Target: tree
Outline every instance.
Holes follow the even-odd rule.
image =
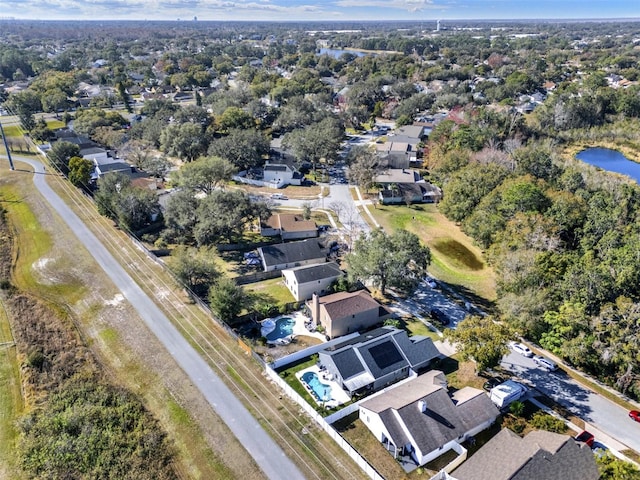
[[[596,461],[600,474],[600,480],[638,480],[640,477],[640,471],[636,466],[629,462],[617,458],[608,452],[605,452],[604,455],[596,456]]]
[[[231,191],[215,190],[208,196],[201,200],[197,212],[198,222],[194,229],[194,236],[199,245],[207,245],[224,240],[230,241],[241,236],[246,225],[254,221],[258,218],[268,218],[271,214],[266,204],[259,202],[254,204],[244,192],[235,190]]]
[[[94,169],[94,165],[90,160],[75,156],[69,160],[69,172],[68,177],[70,182],[76,187],[87,188],[91,179],[91,174]]]
[[[412,291],[425,275],[431,259],[430,251],[428,247],[421,245],[419,238],[414,234],[405,230],[399,230],[390,235],[386,234],[382,229],[372,231],[368,236],[362,236],[355,242],[353,250],[346,258],[350,277],[366,282],[370,282],[379,289],[384,296],[387,287],[392,287],[406,294]]]
[[[223,131],[227,131],[233,129],[250,129],[256,127],[255,121],[252,116],[241,108],[237,107],[228,107],[218,120],[218,124]]]
[[[250,168],[262,165],[264,162],[263,157],[269,153],[270,145],[268,138],[262,133],[254,129],[231,129],[227,135],[212,141],[208,150],[209,155],[221,157],[229,161],[239,170],[246,170]]]
[[[366,146],[356,146],[350,150],[346,160],[349,166],[347,173],[349,181],[357,185],[366,192],[371,188],[374,183],[376,177],[382,170],[378,157],[372,149]]]
[[[218,187],[222,186],[226,181],[230,180],[235,171],[235,167],[225,159],[214,156],[209,157],[202,157],[197,160],[185,165],[177,172],[175,180],[177,185],[182,188],[203,193],[208,196]]]
[[[469,316],[457,325],[456,329],[445,329],[445,338],[457,346],[458,351],[464,360],[474,360],[478,371],[498,366],[503,356],[509,352],[508,343],[512,338],[512,333],[506,325],[494,322],[492,316]]]
[[[169,198],[166,205],[164,215],[165,222],[167,229],[163,234],[171,240],[174,240],[180,243],[191,243],[193,240],[193,231],[198,221],[197,210],[199,202],[195,196],[193,191],[185,190],[180,190]]]
[[[226,277],[219,277],[210,288],[208,297],[211,310],[219,319],[227,323],[232,323],[243,309],[247,298],[246,294],[241,286],[237,285],[233,279]]]
[[[204,295],[220,274],[216,265],[215,256],[212,251],[206,249],[199,249],[191,247],[179,246],[172,252],[170,265],[172,270],[179,280],[195,293],[200,295]]]
[[[316,163],[322,159],[329,161],[334,159],[340,146],[344,133],[337,119],[333,118],[327,118],[302,129],[297,129],[285,135],[282,142],[284,146],[291,149],[298,160],[302,162],[307,161],[312,163],[315,171]]]
[[[120,227],[130,231],[135,232],[148,225],[161,211],[159,204],[157,195],[152,191],[145,188],[131,187],[120,191],[117,199],[116,208],[117,222]]]
[[[56,141],[47,155],[53,167],[59,170],[66,175],[69,171],[69,162],[72,157],[78,157],[80,154],[80,150],[79,146],[70,142],[62,141]]]
[[[160,142],[162,150],[170,155],[175,156],[190,162],[197,158],[205,152],[209,143],[203,134],[201,126],[193,123],[188,122],[178,125],[170,125],[163,130],[160,136]]]

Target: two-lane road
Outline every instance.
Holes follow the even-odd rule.
[[[34,183],[37,188],[93,256],[96,261],[139,314],[146,324],[202,393],[212,407],[247,450],[268,478],[273,479],[300,479],[304,477],[299,470],[202,358],[171,323],[162,311],[136,283],[80,219],[46,183],[44,166],[38,161],[28,158],[14,157],[15,160],[30,164],[35,169]]]
[[[628,411],[600,395],[589,390],[560,370],[556,372],[548,372],[538,367],[531,358],[527,358],[517,353],[512,352],[503,358],[501,366],[528,381],[538,390],[568,409],[574,414],[635,451],[640,453],[640,425],[628,417]]]

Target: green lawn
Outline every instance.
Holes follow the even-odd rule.
[[[15,452],[17,436],[16,420],[22,413],[23,406],[21,392],[19,367],[16,355],[16,350],[12,343],[12,337],[9,323],[7,318],[4,314],[4,309],[0,304],[0,478],[15,479],[20,478],[17,474],[17,467],[15,463]]]
[[[258,298],[263,302],[272,304],[278,306],[288,303],[295,302],[295,299],[287,287],[285,286],[282,277],[271,279],[245,285],[244,287],[247,292]]]
[[[51,119],[47,120],[46,119],[47,127],[51,130],[56,130],[65,127],[65,123],[59,120]]]
[[[3,127],[4,133],[6,137],[19,137],[23,136],[23,131],[21,127],[17,125],[8,125],[10,126],[5,126]]]
[[[380,205],[370,210],[382,227],[389,232],[400,229],[404,229],[416,233],[431,250],[432,254],[432,261],[429,270],[436,278],[455,287],[460,287],[466,293],[478,296],[485,300],[491,301],[496,298],[495,283],[495,276],[493,270],[485,263],[481,250],[474,245],[472,240],[464,234],[456,224],[450,221],[439,212],[435,204],[421,204],[408,207],[403,205],[391,206],[384,206]]]

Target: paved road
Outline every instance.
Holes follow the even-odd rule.
[[[600,395],[590,391],[561,371],[550,373],[536,366],[533,360],[513,352],[503,358],[502,367],[531,382],[535,388],[553,399],[570,410],[571,412],[637,452],[640,452],[640,424],[633,421],[628,417],[628,411]]]
[[[45,180],[44,169],[41,163],[28,158],[13,157],[34,166],[34,184],[60,216],[92,254],[97,262],[136,310],[147,325],[203,394],[211,406],[244,446],[268,478],[275,480],[285,478],[295,479],[304,478],[300,471],[246,409],[172,324],[155,303],[151,300],[77,216],[48,185]]]

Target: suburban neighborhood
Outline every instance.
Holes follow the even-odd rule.
[[[2,368],[0,455],[7,478],[336,478],[477,480],[490,479],[640,479],[640,347],[636,341],[640,316],[640,185],[640,24],[635,20],[574,22],[530,21],[237,22],[200,21],[43,22],[36,32],[30,20],[0,19],[0,235]]]

